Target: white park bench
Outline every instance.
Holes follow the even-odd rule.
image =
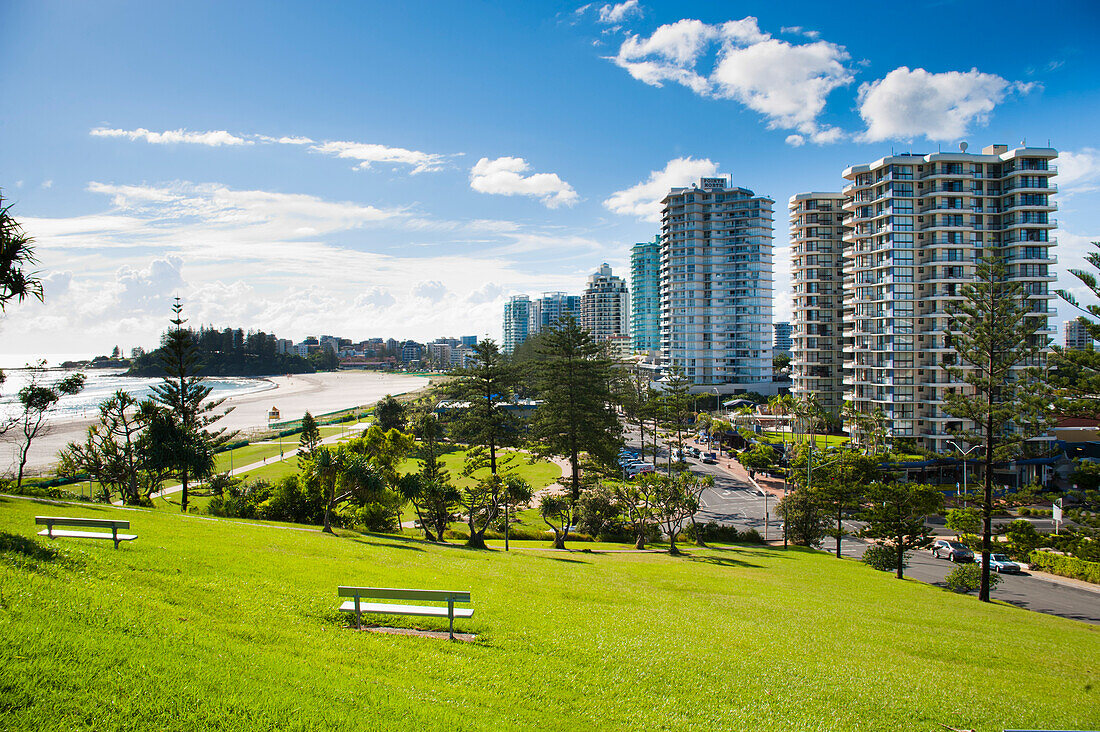
[[[63,517],[35,516],[35,525],[44,525],[48,528],[38,532],[39,536],[47,536],[51,539],[61,537],[106,539],[113,540],[116,550],[121,541],[130,541],[136,539],[136,535],[118,533],[120,529],[129,529],[129,522],[124,520]],[[54,526],[63,526],[81,528],[110,528],[111,533],[87,531],[65,530],[56,530]]]
[[[453,591],[340,586],[338,592],[339,596],[353,598],[341,604],[340,611],[356,614],[356,628],[361,629],[361,614],[370,613],[449,618],[449,639],[454,640],[454,618],[470,618],[473,614],[473,608],[456,608],[455,603],[471,603],[469,591]],[[365,599],[446,602],[447,606],[430,605],[364,602]]]

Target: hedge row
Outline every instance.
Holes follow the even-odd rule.
[[[1092,562],[1064,555],[1057,554],[1050,552],[1032,551],[1028,558],[1032,568],[1075,579],[1100,584],[1100,562]]]

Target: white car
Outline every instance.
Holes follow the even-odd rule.
[[[1008,555],[996,553],[990,553],[990,569],[1000,573],[1018,573],[1022,571],[1021,565],[1009,559]],[[983,556],[979,553],[975,553],[975,562],[981,566]]]

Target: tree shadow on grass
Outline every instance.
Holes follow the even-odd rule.
[[[369,541],[364,538],[361,537],[352,539],[354,542],[371,546],[397,549],[424,552],[424,548],[403,543],[399,543],[376,541]]]
[[[59,549],[31,538],[16,534],[0,531],[0,561],[16,569],[21,569],[33,572],[51,572],[52,566],[74,568],[83,563]]]
[[[545,555],[544,558],[554,561],[567,563],[586,564],[590,564],[590,562],[578,559],[572,559],[564,557],[551,555]]]

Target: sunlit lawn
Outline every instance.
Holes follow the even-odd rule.
[[[106,541],[34,539],[26,554],[0,538],[0,680],[0,729],[173,730],[537,729],[901,730],[1037,728],[1094,729],[1100,726],[1100,631],[1092,626],[961,596],[817,553],[770,548],[718,547],[675,558],[660,554],[469,550],[401,538],[343,532],[338,536],[151,511],[129,511],[101,506],[60,506],[0,497],[0,532],[34,537],[33,515],[125,516],[139,538],[116,551]],[[339,584],[470,590],[476,614],[457,628],[477,635],[473,643],[355,632],[337,610]],[[441,621],[403,617],[374,617],[387,625],[443,629]]]

